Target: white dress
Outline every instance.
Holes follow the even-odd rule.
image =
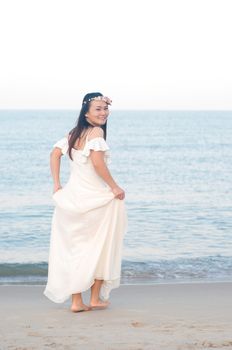
[[[101,287],[100,296],[103,300],[107,300],[112,289],[117,288],[120,284],[122,245],[124,235],[127,229],[127,215],[124,200],[116,199],[110,188],[96,172],[90,158],[90,149],[98,151],[105,151],[104,156],[105,162],[109,164],[109,148],[103,137],[97,137],[86,141],[83,151],[72,149],[73,162],[70,158],[70,165],[71,171],[69,179],[65,186],[52,196],[55,203],[55,208],[52,220],[47,283],[44,293],[52,302],[61,303],[68,299],[72,294],[84,292],[92,286],[95,279],[104,280]],[[68,150],[68,140],[66,136],[53,146],[61,148],[62,153],[66,154]]]

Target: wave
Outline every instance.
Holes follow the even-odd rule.
[[[4,277],[8,277],[13,276],[11,277],[26,276],[38,276],[42,277],[43,276],[47,276],[48,266],[49,265],[45,262],[41,262],[37,263],[0,263],[0,278]]]
[[[194,258],[179,258],[171,260],[162,259],[154,261],[136,261],[122,260],[122,283],[147,283],[180,281],[209,280],[225,280],[232,281],[232,256],[226,256],[216,255],[218,256],[213,256]],[[35,283],[44,284],[47,278],[48,266],[47,262],[40,262],[36,263],[0,263],[0,284],[26,283],[31,284]]]
[[[227,256],[215,255],[217,256],[212,256],[193,258],[178,258],[170,260],[161,259],[154,261],[139,262],[133,261],[125,261],[122,270],[122,276],[128,283],[131,280],[149,280],[152,282],[179,281],[200,280],[232,280],[232,256]]]

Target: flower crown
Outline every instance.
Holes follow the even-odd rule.
[[[83,100],[83,104],[85,104],[93,100],[101,100],[105,102],[110,105],[111,105],[112,101],[109,97],[103,96],[96,96],[98,97],[93,97],[84,101]]]

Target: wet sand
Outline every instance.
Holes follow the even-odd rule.
[[[44,286],[0,286],[0,308],[1,312],[0,327],[0,350],[6,350],[42,350],[47,349],[70,350],[96,350],[104,349],[111,350],[141,350],[146,349],[157,350],[161,349],[174,350],[203,349],[232,349],[232,283],[202,283],[139,285],[123,285],[111,293],[111,303],[109,309],[84,312],[75,314],[69,311],[70,301],[63,304],[55,304],[47,299],[43,294]],[[84,301],[88,301],[89,295],[87,291],[84,295]]]

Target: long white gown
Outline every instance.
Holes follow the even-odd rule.
[[[109,148],[103,137],[97,137],[90,140],[86,139],[85,145],[83,150],[72,149],[73,162],[70,158],[70,178],[64,187],[56,192],[53,196],[55,207],[53,215],[50,244],[47,284],[43,294],[54,302],[61,303],[67,300],[72,294],[88,290],[93,284],[95,279],[104,280],[101,287],[100,296],[103,300],[109,299],[110,291],[120,285],[121,262],[123,238],[127,228],[127,214],[124,200],[116,199],[110,188],[96,172],[89,156],[91,150],[104,151],[105,164],[109,164]],[[59,147],[64,155],[68,150],[68,140],[65,136],[53,146]]]

